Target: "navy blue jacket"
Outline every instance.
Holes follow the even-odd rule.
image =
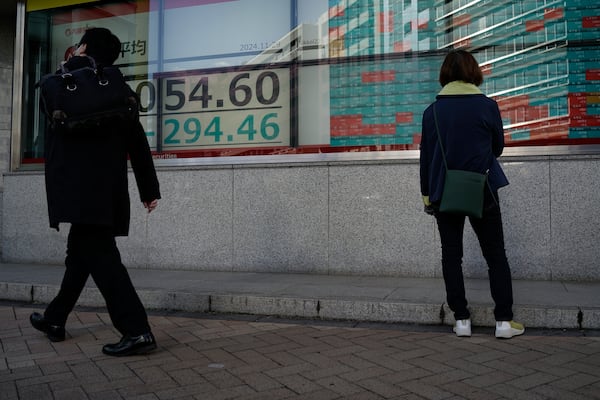
[[[435,102],[424,111],[422,122],[422,136],[420,148],[420,182],[422,195],[429,196],[429,200],[433,203],[440,201],[444,183],[445,169],[436,131],[433,110],[435,105],[441,138],[443,144],[449,169],[457,169],[478,172],[482,173],[489,169],[489,175],[488,180],[491,188],[495,193],[500,187],[508,185],[508,181],[496,158],[501,155],[504,147],[503,127],[499,109],[497,103],[483,94],[459,94],[445,95],[439,94]]]

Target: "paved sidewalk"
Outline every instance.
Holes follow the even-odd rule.
[[[527,331],[525,335],[508,340],[495,339],[491,328],[475,328],[472,338],[458,338],[445,326],[435,326],[306,321],[279,321],[265,317],[213,316],[207,314],[151,313],[150,321],[159,345],[157,351],[149,355],[120,358],[111,358],[100,353],[102,345],[119,339],[103,310],[79,309],[71,315],[67,325],[67,341],[53,344],[30,326],[27,316],[43,307],[4,302],[0,307],[0,400],[70,400],[89,399],[168,400],[266,400],[270,399],[309,400],[441,399],[452,400],[538,399],[589,400],[600,399],[600,332]]]
[[[130,269],[130,274],[144,304],[150,309],[264,315],[314,319],[412,323],[430,325],[446,325],[454,323],[452,314],[445,304],[445,292],[442,279],[268,273],[175,271]],[[600,329],[600,282],[526,281],[513,281],[515,319],[530,327],[580,329]],[[0,264],[0,299],[44,304],[49,302],[58,290],[64,269],[60,266]],[[487,280],[467,279],[466,286],[474,326],[490,326],[494,325],[493,306]],[[99,307],[104,306],[104,301],[90,278],[79,305]]]

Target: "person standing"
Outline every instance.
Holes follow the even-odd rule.
[[[145,309],[121,260],[115,237],[128,235],[130,219],[130,205],[128,189],[128,157],[132,166],[143,206],[150,212],[156,208],[160,197],[159,185],[150,150],[143,128],[138,119],[129,121],[119,118],[112,118],[101,128],[88,128],[85,132],[67,133],[53,127],[49,130],[45,145],[45,177],[50,227],[59,230],[59,223],[71,223],[67,244],[64,275],[59,292],[42,314],[34,312],[29,318],[33,327],[45,333],[51,341],[65,341],[65,326],[90,274],[104,298],[112,323],[122,335],[120,342],[105,345],[102,350],[106,355],[119,356],[147,353],[158,347],[151,331]],[[65,66],[69,70],[93,66],[90,56],[99,67],[112,65],[121,53],[121,42],[109,29],[93,28],[86,31],[72,57],[66,60]]]
[[[513,321],[513,297],[511,273],[505,250],[501,212],[497,190],[509,183],[497,159],[502,153],[504,146],[504,137],[502,121],[497,103],[483,94],[478,87],[483,81],[483,75],[475,58],[466,50],[453,50],[445,57],[438,77],[442,88],[435,101],[424,112],[422,120],[422,138],[420,146],[420,185],[426,212],[435,216],[440,236],[442,251],[442,267],[448,305],[453,312],[456,323],[453,329],[457,336],[471,336],[471,321],[465,291],[462,267],[465,215],[440,212],[439,206],[444,184],[445,169],[434,118],[434,107],[439,125],[439,133],[446,156],[448,168],[484,173],[488,170],[488,183],[484,195],[484,209],[482,218],[469,217],[469,221],[477,237],[484,257],[487,263],[491,294],[495,304],[494,313],[496,322],[495,336],[499,338],[510,338],[524,333],[523,325]]]

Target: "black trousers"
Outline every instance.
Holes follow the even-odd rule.
[[[469,217],[469,221],[478,239],[484,257],[488,266],[488,272],[491,294],[495,304],[494,314],[497,321],[508,321],[513,319],[512,307],[513,303],[512,281],[510,269],[505,250],[501,213],[499,204],[490,196],[486,196],[484,213],[481,219]],[[448,305],[453,312],[456,320],[471,318],[467,305],[462,267],[463,249],[463,233],[466,216],[436,212],[436,216],[442,247],[442,266]]]
[[[68,235],[67,252],[65,263],[66,269],[59,292],[46,309],[44,315],[47,320],[54,324],[65,325],[69,314],[73,309],[90,274],[105,300],[110,317],[115,328],[123,335],[130,335],[135,336],[150,332],[146,311],[137,294],[125,267],[122,263],[120,255],[112,230],[107,227],[92,225],[81,225],[73,224]]]

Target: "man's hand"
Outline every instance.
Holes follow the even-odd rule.
[[[158,200],[156,199],[149,202],[143,202],[144,207],[147,209],[148,213],[152,212],[157,206],[158,204]]]

